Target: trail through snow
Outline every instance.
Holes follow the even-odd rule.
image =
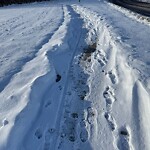
[[[150,47],[149,38],[150,32],[149,21],[146,17],[144,22],[136,13],[130,13],[117,6],[111,5],[107,2],[103,1],[93,1],[87,0],[80,3],[67,1],[59,2],[46,2],[30,4],[3,7],[0,11],[0,92],[0,127],[0,150],[82,150],[118,150],[150,150],[150,133],[149,135],[150,123],[149,119],[150,113],[150,64],[149,60],[150,56]]]

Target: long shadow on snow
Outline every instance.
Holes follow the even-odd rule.
[[[53,69],[54,73],[50,72],[43,76],[38,78],[33,84],[32,89],[30,96],[30,100],[27,105],[22,111],[16,118],[15,121],[14,126],[11,131],[9,138],[8,143],[10,147],[14,144],[17,143],[19,149],[24,148],[29,150],[30,149],[37,149],[41,144],[41,140],[37,141],[37,140],[34,135],[35,129],[40,126],[41,126],[42,130],[47,128],[47,124],[50,124],[49,119],[50,121],[49,114],[46,115],[43,121],[41,117],[44,112],[45,107],[44,106],[46,99],[44,99],[48,96],[45,95],[50,92],[54,85],[52,85],[55,81],[55,77],[56,75],[54,70]],[[64,101],[66,94],[68,84],[68,77],[70,73],[71,69],[72,62],[75,56],[82,54],[83,50],[84,49],[80,46],[86,47],[86,44],[84,40],[86,36],[87,31],[86,31],[82,29],[83,21],[79,19],[79,15],[76,14],[70,6],[68,6],[68,10],[69,10],[72,17],[70,23],[68,27],[68,31],[65,37],[64,41],[68,43],[68,49],[66,49],[62,51],[61,47],[57,46],[56,45],[54,53],[50,50],[47,54],[47,58],[49,59],[49,63],[53,61],[54,69],[58,70],[58,68],[62,68],[62,70],[60,74],[65,71],[68,72],[62,78],[60,83],[65,83],[65,87],[60,93],[56,93],[62,95],[60,102],[60,106],[61,106],[59,109],[58,114],[62,114],[65,111],[63,106],[64,106],[65,101]],[[83,111],[85,106],[90,106],[91,104],[87,101],[80,100],[81,102],[81,109],[79,113]],[[86,83],[88,79],[88,75],[83,73],[83,69],[79,65],[78,68],[79,72],[82,72],[82,76],[84,76],[84,81],[86,85]],[[59,130],[60,126],[61,126],[60,121],[63,118],[59,115],[56,120],[56,124],[55,128]],[[67,55],[71,54],[70,58],[66,60],[65,55],[64,56],[65,60],[64,58],[63,62],[60,61],[60,56],[62,53]],[[57,137],[53,140],[52,144],[52,148],[56,148],[57,138],[61,135],[56,135]],[[88,149],[92,149],[89,142],[87,140],[86,143],[88,145]],[[80,86],[76,88],[80,91],[81,93],[83,89]],[[45,84],[46,85],[42,85],[43,84],[44,79],[45,80],[51,81],[48,83],[44,82]],[[87,85],[84,86],[85,89],[86,87],[86,92],[89,93]],[[81,36],[81,38],[78,31],[81,31],[79,30],[83,30]],[[43,90],[38,86],[41,85],[43,86]],[[40,96],[36,96],[40,91]],[[44,136],[40,137],[44,140]],[[18,138],[20,141],[20,143],[18,143]],[[67,71],[65,66],[63,65],[67,66]],[[54,60],[53,58],[55,56]],[[56,132],[59,133],[59,131]]]
[[[135,131],[132,136],[134,136],[133,139],[134,137],[135,141],[138,141],[136,142],[141,144],[137,145],[138,146],[134,148],[136,149],[137,148],[142,149],[143,144],[142,146],[141,143],[143,143],[141,140],[140,136],[141,137],[140,129],[141,131],[140,122],[139,105],[138,107],[139,103],[139,99],[138,92],[138,83],[136,82],[133,87],[132,94],[132,102],[133,100],[132,104],[133,116],[133,121],[134,121],[136,126],[135,127]]]
[[[68,10],[69,10],[72,17],[69,27],[69,32],[74,34],[69,39],[68,37],[68,44],[70,48],[73,52],[71,59],[68,66],[68,72],[66,76],[66,79],[64,91],[62,99],[62,103],[60,108],[58,114],[62,114],[64,115],[58,117],[57,120],[57,126],[59,129],[58,131],[60,135],[58,135],[59,137],[59,141],[57,137],[56,139],[58,140],[53,139],[51,149],[55,149],[57,145],[59,149],[61,146],[62,135],[65,135],[65,139],[71,142],[76,142],[77,138],[77,134],[79,134],[83,137],[81,137],[79,147],[83,146],[85,144],[84,148],[88,150],[91,150],[92,148],[88,140],[88,137],[86,137],[87,130],[84,126],[82,129],[84,131],[85,135],[78,133],[77,128],[79,122],[80,125],[81,121],[86,121],[86,119],[82,116],[85,110],[91,106],[91,102],[89,101],[84,100],[84,99],[87,93],[88,96],[89,88],[87,84],[87,83],[89,76],[88,74],[84,73],[83,68],[79,64],[79,59],[77,63],[75,57],[76,59],[79,55],[80,57],[84,51],[84,48],[88,47],[87,46],[85,42],[86,34],[87,34],[87,30],[82,28],[83,26],[83,22],[80,18],[80,15],[76,14],[73,9],[69,6],[68,5]],[[70,99],[67,103],[68,96],[67,95],[69,91],[68,91],[70,87],[70,82],[74,83],[72,92],[75,92],[77,97],[74,97],[74,101]],[[77,118],[72,118],[69,117],[73,115],[78,116],[78,124],[75,120],[73,120]],[[55,57],[56,58],[52,61],[56,62],[53,64],[57,64],[57,61],[59,61],[59,56],[58,54],[58,59]],[[52,52],[50,55],[52,59],[54,54],[55,55],[55,51],[52,55]],[[72,111],[71,108],[73,107],[75,108]],[[68,36],[69,38],[69,33],[68,32]],[[77,107],[74,107],[75,104]],[[81,29],[81,34],[80,32]],[[84,142],[81,141],[83,140]]]

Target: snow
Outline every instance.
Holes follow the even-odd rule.
[[[53,150],[57,149],[66,150],[93,150],[97,150],[101,149],[108,150],[142,150],[150,150],[150,139],[149,135],[150,123],[149,119],[150,111],[150,64],[149,60],[150,56],[150,48],[149,37],[150,33],[149,18],[131,12],[127,10],[104,1],[88,0],[79,2],[65,1],[45,2],[29,4],[8,6],[0,9],[0,101],[0,132],[1,136],[0,141],[0,150]]]

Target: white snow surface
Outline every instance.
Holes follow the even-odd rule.
[[[104,1],[90,0],[81,0],[81,2],[68,0],[69,1],[55,1],[18,5],[14,5],[0,8],[0,136],[0,150],[150,150],[150,46],[150,25],[149,18],[131,12],[127,10]]]

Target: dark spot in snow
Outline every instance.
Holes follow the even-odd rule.
[[[112,71],[109,71],[108,74],[111,75],[112,75]]]
[[[53,128],[49,128],[48,131],[50,133],[54,133],[55,131],[55,129]]]
[[[108,112],[107,114],[106,112],[104,116],[108,121],[109,117]]]
[[[107,98],[109,94],[107,91],[104,91],[103,95],[105,99],[106,98]]]
[[[136,45],[132,45],[131,44],[132,48],[136,48]]]
[[[91,62],[91,58],[90,59],[89,57],[88,62]]]
[[[115,129],[115,127],[113,123],[111,126],[112,131],[116,130]]]
[[[95,52],[96,48],[96,43],[91,44],[93,45],[89,45],[87,49],[86,48],[84,53],[91,53]]]
[[[45,107],[47,107],[51,105],[51,102],[47,102],[45,105]]]
[[[124,130],[121,130],[120,133],[122,135],[128,136],[128,132]]]
[[[73,113],[70,115],[74,118],[78,118],[78,114],[77,113]]]
[[[72,143],[73,142],[75,141],[75,137],[72,133],[69,137],[69,139]]]
[[[147,65],[150,65],[150,62],[146,62]]]
[[[85,96],[84,95],[80,95],[80,99],[83,100],[84,100]]]
[[[10,122],[6,119],[4,119],[3,122],[3,126],[5,126]]]
[[[57,73],[56,82],[59,82],[61,80],[61,76],[58,74]]]
[[[61,138],[63,138],[67,135],[65,133],[61,133],[60,137],[61,135]]]
[[[88,47],[84,49],[84,52],[82,58],[84,61],[88,61],[90,63],[91,62],[91,58],[92,52],[93,54],[96,50],[96,45],[97,47],[96,43],[92,43],[94,44],[88,46]]]

